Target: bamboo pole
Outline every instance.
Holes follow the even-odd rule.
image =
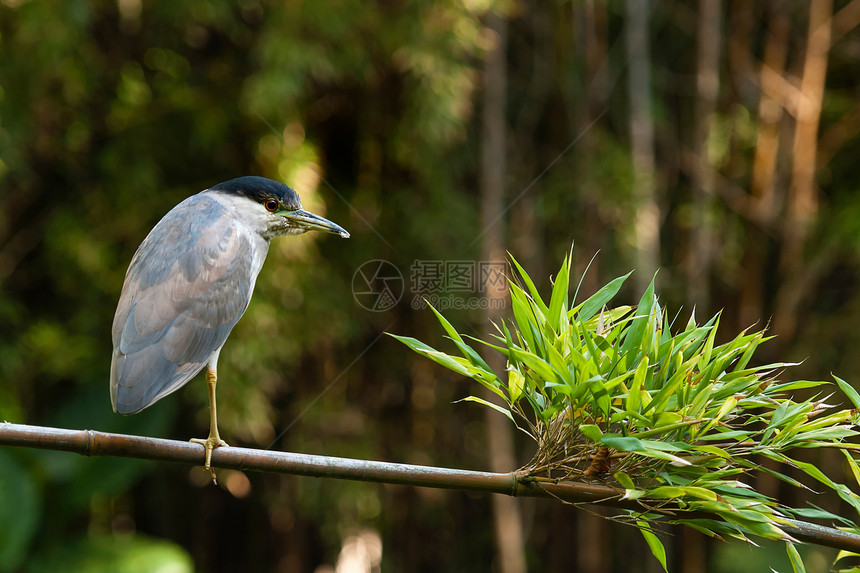
[[[643,509],[638,503],[622,499],[622,493],[609,486],[576,482],[541,481],[518,472],[496,473],[295,453],[221,446],[212,452],[212,465],[219,468],[361,481],[502,494],[517,497],[544,497],[574,504],[601,504],[630,509]],[[203,465],[205,453],[201,445],[189,442],[101,432],[92,430],[71,430],[0,422],[0,446],[14,446],[71,452],[87,456],[122,457]],[[781,526],[784,532],[801,542],[860,552],[860,535],[820,525],[794,520],[786,520],[787,524]]]

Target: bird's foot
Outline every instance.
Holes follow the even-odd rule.
[[[205,449],[205,461],[204,470],[209,471],[213,484],[217,485],[217,481],[215,472],[211,465],[212,451],[216,448],[229,445],[216,433],[214,435],[210,433],[209,437],[205,439],[190,439],[191,442],[203,445]]]

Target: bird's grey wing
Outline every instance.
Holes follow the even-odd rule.
[[[259,265],[254,265],[255,243],[238,226],[219,203],[199,193],[179,204],[160,221],[141,245],[134,257],[127,273],[112,329],[114,348],[111,369],[111,398],[115,411],[122,413],[137,412],[179,388],[200,371],[223,344],[248,305]]]

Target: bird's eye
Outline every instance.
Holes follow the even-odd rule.
[[[276,200],[272,199],[268,199],[264,204],[265,207],[268,211],[273,213],[277,211],[279,207],[279,204]]]

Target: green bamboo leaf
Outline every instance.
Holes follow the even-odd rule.
[[[688,443],[681,441],[648,440],[641,440],[644,445],[649,449],[656,450],[674,452],[685,452],[691,450],[692,446]]]
[[[472,377],[475,371],[466,360],[459,357],[452,356],[440,351],[418,351],[422,354],[439,364],[457,373],[467,377]]]
[[[793,516],[809,519],[818,519],[835,521],[842,524],[847,527],[852,527],[854,526],[853,522],[846,518],[825,510],[816,506],[808,508],[783,508]]]
[[[641,440],[637,438],[620,436],[616,434],[605,434],[600,437],[600,442],[605,445],[622,451],[628,451],[632,452],[637,451],[641,451],[645,449],[645,447]]]
[[[620,485],[626,489],[631,490],[635,490],[636,488],[635,484],[631,478],[627,474],[623,472],[616,472],[612,475]]]
[[[840,410],[827,416],[817,417],[803,424],[802,431],[809,431],[831,427],[846,428],[854,427],[855,414],[850,410]],[[849,423],[849,425],[844,424]]]
[[[661,486],[647,491],[647,496],[657,499],[678,499],[688,497],[692,497],[710,501],[717,501],[718,498],[716,493],[708,489],[702,487],[686,486]]]
[[[466,359],[452,356],[437,350],[422,342],[410,337],[400,336],[388,333],[389,335],[401,342],[416,352],[423,355],[446,368],[464,376],[474,379],[502,398],[507,399],[504,394],[499,388],[501,382],[495,374],[490,371],[486,371],[473,365]]]
[[[468,339],[485,346],[493,349],[499,352],[504,355],[510,360],[511,356],[510,357],[511,352],[510,348],[519,348],[519,347],[513,344],[509,347],[505,347],[499,346],[478,338],[472,336],[467,334],[462,335]],[[504,339],[500,340],[504,342]]]
[[[692,310],[684,331],[685,332],[695,329],[698,325],[695,316],[695,308],[694,306]]]
[[[560,384],[565,383],[564,379],[546,362],[535,354],[527,351],[514,348],[510,350],[510,354],[516,358],[520,362],[532,370],[541,378],[545,381],[552,381]]]
[[[610,325],[615,326],[624,326],[633,320],[632,312],[635,310],[632,306],[626,305],[612,308],[602,308],[597,315],[587,320],[576,321],[585,328],[590,330],[603,332],[603,335],[609,339],[605,332]],[[598,328],[599,323],[603,325],[603,328]],[[570,312],[574,313],[575,309]]]
[[[567,362],[553,345],[546,345],[546,356],[550,365],[555,373],[557,378],[572,386],[574,385],[574,380],[570,373]]]
[[[671,341],[664,342],[663,345],[667,345],[671,343],[676,349],[683,349],[688,358],[697,351],[710,331],[710,328],[702,326],[692,329],[679,334],[671,339]],[[667,354],[666,350],[661,348],[661,354]]]
[[[712,487],[716,492],[726,497],[738,497],[757,498],[763,503],[771,503],[770,498],[758,492],[750,485],[737,480],[726,481],[721,478],[742,474],[745,472],[740,468],[732,468],[732,469],[710,472],[707,479],[718,480],[718,483]]]
[[[666,561],[666,552],[662,543],[656,535],[651,530],[650,524],[647,522],[639,519],[637,522],[638,527],[655,558],[659,561],[664,570],[668,573]]]
[[[579,428],[580,433],[591,440],[599,443],[602,433],[600,429],[597,425],[589,424],[581,424]]]
[[[846,395],[852,403],[855,408],[860,408],[860,394],[854,387],[844,380],[837,376],[832,374],[833,377],[836,381],[839,387]]]
[[[768,444],[775,431],[777,431],[782,421],[785,417],[789,407],[789,402],[786,401],[781,403],[774,411],[767,428],[760,441],[762,445]]]
[[[487,371],[492,370],[489,366],[475,350],[465,343],[462,337],[446,318],[434,307],[428,304],[431,310],[435,315],[445,331],[461,352],[465,358],[469,359],[474,365],[478,366]]]
[[[776,454],[777,459],[780,459],[800,469],[811,477],[833,489],[837,494],[841,498],[852,506],[856,511],[860,512],[860,498],[844,485],[834,482],[817,467],[813,464],[790,458],[783,454]]]
[[[524,292],[513,284],[510,291],[511,299],[511,308],[521,337],[527,348],[534,350],[536,349],[536,336],[539,330],[535,328],[535,322],[540,320],[532,312],[533,308]],[[536,320],[531,320],[534,315]]]
[[[458,342],[463,342],[461,336],[445,317],[432,305],[428,304],[428,305],[431,310],[435,315],[440,323],[451,339]]]
[[[468,401],[477,403],[491,408],[503,414],[507,417],[513,422],[514,420],[512,413],[508,410],[502,407],[481,398],[473,396],[469,396],[459,401]]]
[[[531,294],[531,297],[544,315],[548,315],[548,307],[543,302],[540,294],[534,283],[528,274],[513,256],[508,253],[510,260],[516,268],[520,278],[525,284]]]
[[[549,397],[553,397],[557,394],[561,394],[568,398],[572,397],[574,393],[574,389],[570,385],[566,384],[562,384],[553,382],[546,382],[544,386],[545,392]]]
[[[692,358],[697,359],[713,328],[716,316],[705,324],[681,335],[687,339],[682,342],[680,339],[676,344],[676,347],[684,349],[684,360],[686,361]]]
[[[674,451],[680,451],[677,447],[670,444],[660,442],[643,440],[633,437],[618,436],[617,434],[605,434],[600,438],[600,442],[608,447],[614,448],[621,451],[633,452],[645,456],[668,461],[674,465],[683,466],[691,466],[690,462],[684,459],[669,453],[665,450]]]
[[[711,489],[703,487],[689,486],[684,486],[685,494],[690,497],[706,500],[716,501],[718,498],[717,494]]]
[[[741,466],[756,471],[760,471],[798,488],[813,491],[801,482],[782,473],[771,469],[765,466],[737,456],[734,461]],[[783,461],[783,458],[768,452],[768,450],[764,450],[763,453],[764,456],[777,461]]]
[[[748,431],[738,430],[724,430],[720,428],[714,428],[714,433],[706,435],[698,436],[698,440],[702,440],[706,441],[713,440],[734,440],[738,442],[746,441],[752,434]]]
[[[596,315],[618,292],[626,280],[632,273],[632,271],[611,281],[603,287],[581,304],[570,311],[569,315],[572,317],[575,313],[578,320],[582,322],[590,319]]]
[[[738,526],[752,534],[767,539],[785,540],[788,537],[777,526],[770,522],[759,522],[746,520],[733,513],[726,513],[721,516],[728,522]]]
[[[759,345],[765,341],[770,339],[772,337],[764,337],[763,332],[759,332],[754,335],[752,340],[748,343],[743,353],[735,366],[735,370],[741,370],[746,368],[754,353],[757,349]]]
[[[716,319],[708,337],[707,338],[703,349],[700,354],[698,369],[701,371],[705,370],[706,365],[710,363],[714,346],[714,343],[719,323],[719,318]]]
[[[798,432],[789,439],[785,440],[785,445],[790,445],[794,447],[821,447],[821,442],[829,442],[838,441],[858,435],[858,432],[849,426],[842,426],[831,428],[823,428],[806,432],[807,431]]]
[[[658,343],[658,346],[661,346],[666,343],[671,341],[673,337],[671,333],[671,329],[675,319],[670,322],[669,318],[668,313],[663,313],[663,321],[661,329],[661,336]]]
[[[521,372],[515,368],[511,367],[508,370],[508,389],[511,403],[517,402],[522,395],[525,384],[525,378]]]
[[[729,509],[728,511],[724,509],[716,512],[722,517],[728,521],[741,525],[749,529],[756,524],[769,526],[766,534],[761,536],[768,537],[775,533],[779,538],[783,534],[774,528],[773,517],[770,512],[764,511],[767,507],[756,502],[755,509],[737,509],[743,506],[740,500],[734,499],[727,502]],[[705,504],[713,502],[698,502],[697,500],[696,504]],[[744,499],[743,501],[747,501],[747,505],[754,503]]]
[[[675,355],[675,338],[670,338],[667,342],[660,345],[655,357],[655,361],[659,366],[658,371],[655,375],[656,380],[662,381],[670,378],[671,376],[670,371],[674,364],[673,358]]]
[[[653,411],[657,413],[661,412],[668,402],[670,397],[674,394],[679,387],[686,379],[683,372],[678,372],[655,394],[648,405],[641,410],[643,414]]]
[[[843,559],[847,558],[852,560],[860,557],[860,553],[850,551],[846,550],[840,550],[833,564],[832,569],[834,571],[837,573],[857,573],[859,569],[855,566],[851,566],[848,568],[842,568],[836,569],[836,563]]]
[[[385,333],[401,342],[414,351],[421,353],[428,351],[435,351],[434,348],[416,339],[411,337],[401,336],[389,333]]]
[[[507,325],[506,321],[502,320],[501,324],[504,335],[504,341],[508,349],[509,349],[514,347],[513,338],[511,334],[510,330]],[[518,369],[519,365],[515,358],[511,357],[508,354],[508,359],[513,366]]]
[[[635,317],[630,326],[625,333],[624,341],[621,348],[622,353],[628,355],[635,355],[635,350],[643,349],[645,341],[647,337],[646,329],[654,307],[656,303],[656,298],[654,294],[654,280],[653,278],[648,287],[642,296],[635,312]]]
[[[685,492],[684,488],[675,486],[661,486],[648,491],[648,496],[657,499],[670,499],[681,498],[685,496]]]
[[[730,396],[725,401],[720,408],[716,415],[712,417],[710,421],[705,425],[701,432],[702,434],[706,434],[714,425],[718,423],[730,412],[734,410],[739,400],[734,396]]]
[[[567,314],[569,279],[569,259],[565,257],[555,280],[552,291],[549,308],[547,314],[550,325],[559,330],[561,329],[561,325],[566,322]]]
[[[587,359],[593,363],[598,362],[602,354],[603,356],[609,348],[603,349],[599,349],[598,345],[599,341],[603,341],[605,346],[605,339],[587,330],[583,330],[581,336],[582,341],[584,341],[587,351],[587,356],[575,348],[571,348],[571,353],[576,352],[576,354],[573,358],[578,361],[581,360],[583,364]],[[576,367],[581,367],[581,365],[577,363]],[[572,327],[576,324],[575,323],[572,323]]]
[[[624,500],[636,500],[646,496],[647,494],[646,490],[632,489],[625,489],[625,492],[621,499]]]
[[[747,541],[746,538],[741,535],[733,528],[724,522],[712,519],[699,518],[693,519],[682,519],[674,520],[673,523],[677,523],[691,528],[710,537],[715,537],[721,539],[724,537],[732,537]]]
[[[524,396],[531,407],[537,419],[543,422],[549,421],[550,415],[546,409],[546,400],[544,396],[537,392],[530,393],[526,392]]]
[[[587,390],[591,398],[593,411],[599,414],[600,417],[604,418],[609,416],[610,408],[610,396],[601,376],[596,376],[584,382],[579,385],[580,392],[576,394],[577,399],[583,393],[581,389]]]
[[[860,467],[858,467],[858,464],[849,451],[845,450],[841,450],[845,458],[853,476],[857,484],[860,485]]]
[[[642,394],[646,392],[644,384],[645,379],[648,369],[649,361],[646,355],[636,368],[625,405],[627,411],[639,413],[642,409]]]
[[[638,438],[650,437],[665,434],[672,431],[689,427],[692,424],[688,421],[679,421],[684,419],[676,413],[673,412],[669,413],[665,413],[666,423],[661,426],[659,424],[664,415],[657,417],[657,426],[650,429],[636,432]],[[687,448],[679,448],[672,446],[672,451],[678,451],[690,449],[692,446],[685,444]],[[652,424],[654,419],[643,418]],[[671,446],[671,442],[653,442],[656,443],[664,443]]]
[[[713,455],[718,456],[724,459],[730,459],[731,455],[724,449],[715,446],[709,445],[697,445],[693,447],[694,450]]]
[[[799,553],[793,543],[786,543],[786,548],[794,573],[806,573],[806,570]]]
[[[805,401],[797,404],[786,403],[790,404],[784,414],[774,435],[773,442],[779,444],[784,447],[795,438],[796,434],[801,430],[803,425],[807,422],[809,413],[812,409],[811,398]]]
[[[676,429],[685,428],[689,426],[687,423],[683,422],[684,416],[675,411],[664,411],[651,418],[655,431],[665,432],[669,432]]]

